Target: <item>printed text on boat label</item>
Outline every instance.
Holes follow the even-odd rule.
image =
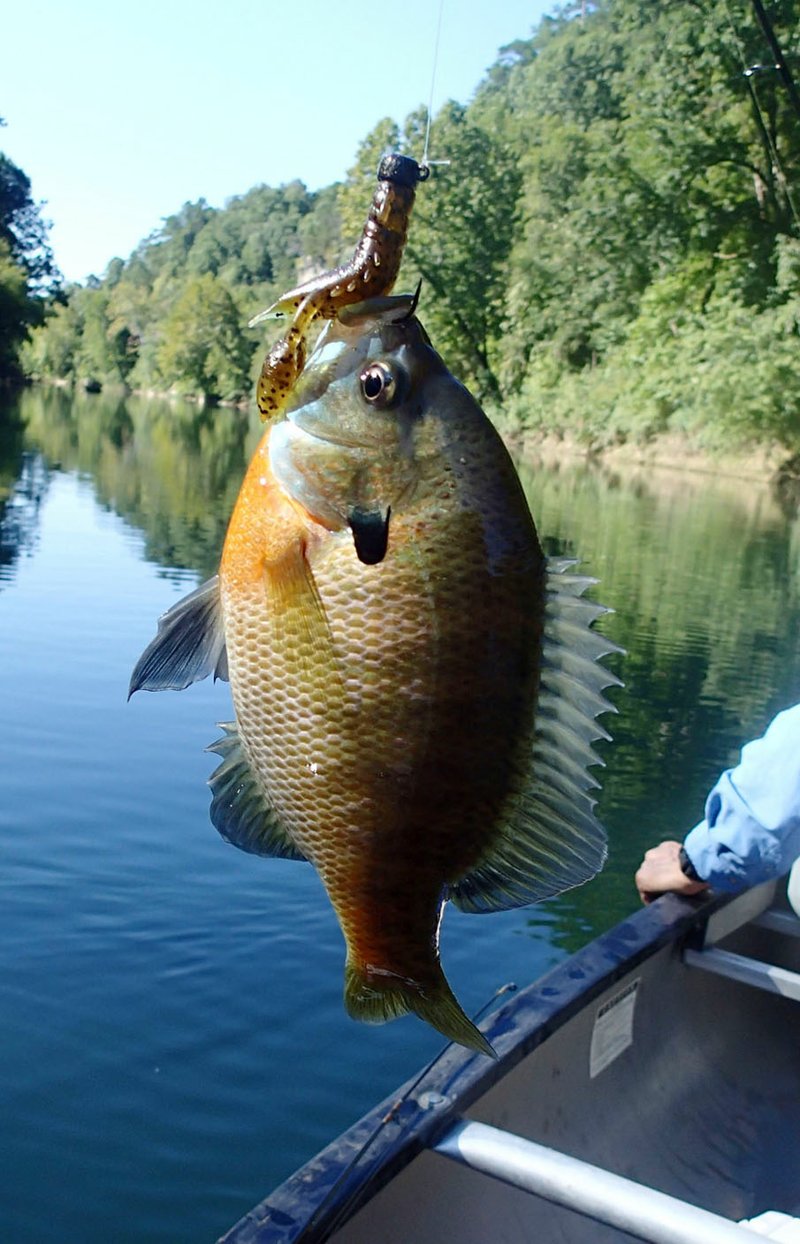
[[[590,1077],[594,1078],[615,1060],[633,1042],[633,1023],[636,997],[641,978],[637,978],[600,1007],[595,1018],[590,1049]]]

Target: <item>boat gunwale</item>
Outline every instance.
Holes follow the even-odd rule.
[[[497,1061],[451,1043],[421,1077],[413,1077],[333,1140],[233,1225],[217,1244],[322,1244],[423,1151],[432,1148],[461,1115],[532,1052],[598,996],[670,943],[700,947],[709,918],[742,895],[714,894],[688,898],[667,894],[621,921],[512,996],[480,1026],[497,1051]],[[369,1141],[367,1153],[348,1169],[365,1145]]]

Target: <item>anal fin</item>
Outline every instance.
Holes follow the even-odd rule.
[[[210,812],[212,823],[224,839],[242,850],[256,855],[301,860],[307,859],[296,846],[280,822],[253,770],[245,754],[235,723],[221,723],[224,735],[207,749],[221,757],[222,761],[208,781],[212,791],[212,800]]]

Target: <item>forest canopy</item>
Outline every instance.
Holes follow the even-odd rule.
[[[58,276],[47,237],[48,229],[32,196],[30,180],[22,170],[0,151],[0,377],[16,374],[18,367],[18,351],[31,326],[43,321],[44,297],[58,289]]]
[[[410,288],[422,277],[421,317],[448,364],[507,426],[524,430],[566,432],[595,447],[677,430],[710,444],[764,441],[796,450],[800,445],[800,122],[750,0],[667,0],[652,6],[633,0],[571,4],[501,52],[468,106],[448,102],[432,120],[435,155],[449,159],[419,191],[399,287]],[[425,114],[419,110],[401,124],[388,118],[366,135],[344,182],[313,193],[301,183],[254,187],[217,210],[202,200],[184,205],[126,259],[114,259],[103,276],[51,303],[45,323],[33,329],[21,357],[30,374],[235,400],[249,395],[267,343],[262,329],[248,330],[247,321],[297,281],[350,256],[364,221],[379,157],[389,147],[420,155]],[[23,276],[27,291],[46,276],[46,246],[33,227],[26,260],[3,231],[3,167],[0,162],[0,300]],[[800,0],[773,0],[768,11],[789,68],[800,65]]]

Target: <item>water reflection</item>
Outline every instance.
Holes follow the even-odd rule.
[[[706,791],[722,766],[734,759],[742,742],[759,732],[777,709],[800,697],[800,654],[796,640],[800,618],[800,521],[790,499],[754,482],[674,471],[636,470],[625,473],[566,461],[556,468],[523,463],[519,469],[546,551],[579,558],[584,569],[598,578],[597,597],[614,610],[601,624],[628,655],[611,660],[626,685],[613,696],[617,709],[600,807],[611,834],[611,863],[597,883],[553,901],[554,941],[570,950],[629,911],[632,897],[630,878],[644,843],[680,833],[699,817]],[[203,577],[215,572],[227,522],[248,460],[261,431],[257,419],[240,411],[140,398],[129,400],[32,388],[20,396],[16,420],[6,421],[0,466],[7,494],[2,526],[4,559],[7,565],[31,537],[49,469],[60,467],[90,478],[98,500],[144,533],[146,557],[169,573],[192,571]]]
[[[3,864],[0,951],[6,1021],[0,1041],[0,1096],[15,1102],[7,1121],[7,1186],[0,1200],[0,1238],[39,1244],[56,1218],[65,1238],[96,1242],[110,1237],[159,1244],[214,1237],[271,1186],[436,1052],[436,1035],[411,1019],[378,1031],[349,1022],[341,1005],[341,937],[312,869],[254,859],[224,846],[208,822],[206,745],[230,710],[227,688],[206,681],[179,695],[124,701],[129,674],[160,610],[216,565],[227,519],[260,427],[240,412],[147,401],[30,390],[0,420],[0,587],[0,646],[8,720],[0,810]],[[618,692],[600,806],[612,840],[608,868],[595,882],[535,908],[478,919],[452,910],[444,921],[445,959],[459,996],[476,1009],[506,980],[529,981],[636,904],[631,874],[645,845],[690,826],[717,771],[776,709],[799,696],[800,523],[792,506],[752,483],[673,473],[622,474],[564,464],[557,470],[526,466],[521,472],[548,551],[576,555],[600,581],[595,595],[617,611],[601,623],[628,652],[617,664],[626,686]]]
[[[120,399],[110,395],[71,394],[61,389],[30,388],[19,397],[19,415],[26,428],[28,443],[37,446],[48,462],[91,477],[98,501],[144,532],[147,558],[169,570],[194,570],[204,577],[215,572],[229,515],[259,429],[243,411],[220,408],[199,409],[190,403],[143,398]]]
[[[631,908],[631,876],[645,844],[680,835],[700,818],[706,793],[722,767],[734,761],[743,742],[761,732],[775,712],[800,698],[800,572],[798,518],[791,522],[768,485],[685,472],[635,472],[625,476],[604,469],[570,468],[555,471],[523,466],[521,472],[537,521],[551,551],[579,556],[588,572],[598,577],[597,597],[616,611],[600,625],[627,651],[616,667],[626,685],[613,696],[619,714],[608,724],[614,739],[603,781],[600,811],[611,837],[610,865],[595,883],[556,900],[555,942],[571,952]]]
[[[40,456],[24,450],[24,426],[13,409],[6,412],[0,406],[0,587],[9,576],[20,555],[32,547],[35,537],[40,509],[48,484],[49,472]]]

